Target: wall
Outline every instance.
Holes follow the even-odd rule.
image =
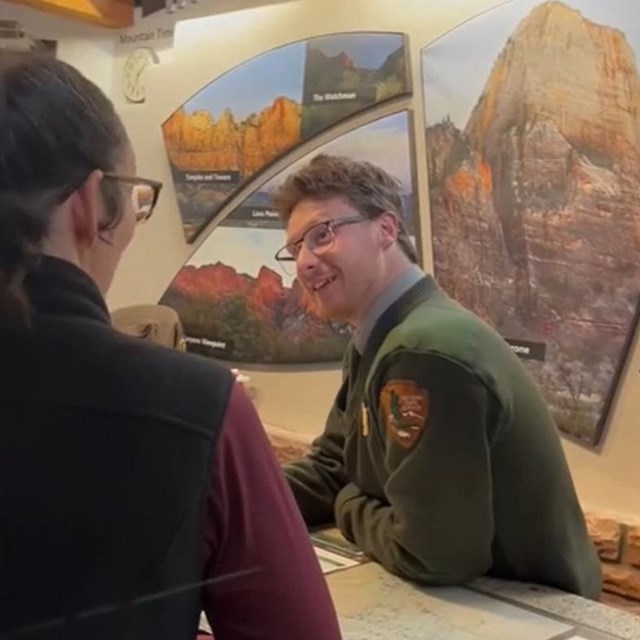
[[[322,0],[301,0],[236,12],[213,18],[179,23],[174,36],[174,49],[171,62],[153,70],[148,77],[149,102],[144,107],[121,105],[121,111],[129,127],[138,155],[140,171],[165,181],[166,189],[158,214],[139,235],[123,266],[110,298],[113,307],[140,301],[156,302],[173,275],[196,247],[184,244],[163,148],[159,125],[173,110],[210,80],[256,54],[291,41],[331,32],[354,30],[386,30],[407,32],[410,39],[411,63],[415,95],[410,104],[414,110],[418,132],[423,121],[419,51],[423,46],[462,22],[500,3],[493,0],[476,0],[469,2],[406,0],[394,4],[393,11],[385,0]],[[640,514],[640,466],[636,462],[640,444],[640,395],[637,391],[640,348],[640,343],[634,349],[633,356],[612,416],[612,424],[601,451],[590,451],[566,441],[565,448],[583,504],[587,508],[619,515]],[[307,438],[319,432],[338,383],[338,373],[330,369],[306,374],[251,371],[250,375],[257,388],[257,403],[263,419],[278,430],[292,430],[298,438]],[[416,136],[420,199],[423,219],[423,245],[426,250],[426,266],[431,263],[428,221],[428,190],[423,135]],[[276,164],[264,179],[277,172],[280,167]]]
[[[58,40],[57,57],[75,66],[89,77],[105,91],[110,92],[113,80],[113,68],[112,59],[114,44],[112,33],[102,28],[72,22],[68,20],[50,16],[26,7],[5,3],[0,0],[0,20],[19,20],[31,37]]]
[[[385,0],[326,0],[321,3],[310,0],[298,0],[270,6],[238,11],[205,19],[181,22],[176,26],[173,51],[170,60],[151,69],[147,79],[149,98],[143,106],[126,104],[119,95],[113,95],[129,128],[138,153],[139,164],[145,172],[165,181],[165,191],[161,207],[149,226],[140,233],[110,297],[110,303],[117,307],[140,299],[157,300],[173,275],[197,245],[187,246],[183,241],[159,125],[185,100],[214,78],[251,57],[264,51],[293,41],[327,33],[354,30],[381,30],[407,32],[413,45],[411,64],[416,97],[411,103],[418,123],[423,121],[420,93],[420,70],[419,47],[468,18],[464,11],[450,8],[445,0],[430,3],[428,16],[421,0],[403,0],[401,11],[390,12]],[[150,261],[154,262],[154,275],[148,280],[136,282],[132,275]],[[423,136],[416,136],[419,175],[426,175]],[[419,186],[419,196],[426,209],[427,185],[423,179]],[[423,244],[427,251],[426,260],[430,263],[428,229],[425,223]],[[480,9],[498,4],[495,0],[475,3]],[[273,166],[264,179],[276,173],[285,163]],[[334,136],[341,129],[336,129],[314,143]],[[271,414],[267,419],[281,423],[283,418]],[[114,65],[122,64],[118,54]],[[302,147],[297,155],[302,155],[307,148]]]
[[[105,32],[91,35],[89,27],[68,25],[46,18],[47,37],[51,37],[50,28],[59,29],[69,41],[61,42],[60,55],[76,64],[102,86],[112,87],[112,96],[128,128],[138,156],[139,173],[165,181],[165,189],[157,213],[146,226],[141,228],[114,284],[108,303],[113,307],[142,302],[157,302],[172,277],[197,245],[188,246],[184,243],[159,126],[172,111],[209,81],[241,62],[266,50],[295,40],[332,32],[354,30],[383,30],[407,32],[410,39],[411,63],[415,95],[410,104],[414,110],[417,131],[416,146],[426,266],[431,262],[424,137],[420,134],[423,117],[421,92],[420,48],[471,17],[501,3],[496,0],[469,0],[465,2],[405,0],[391,4],[386,0],[294,0],[227,13],[209,19],[177,23],[169,54],[147,75],[148,99],[144,105],[126,104],[119,89],[119,72],[128,47],[115,46],[115,59],[109,60],[110,45],[105,41]],[[640,342],[636,345],[612,415],[611,426],[600,451],[590,451],[565,441],[565,448],[584,507],[629,521],[629,514],[640,516],[640,466],[637,461],[640,444],[640,394],[638,390],[638,371],[640,367]],[[257,386],[257,403],[264,421],[280,430],[291,430],[302,440],[319,432],[339,381],[337,371],[325,370],[302,375],[298,372],[278,373],[250,371],[253,383]],[[33,13],[0,3],[2,18]],[[265,180],[281,168],[282,162],[264,176]],[[194,15],[202,15],[206,8],[197,6]],[[333,137],[335,130],[323,138]]]

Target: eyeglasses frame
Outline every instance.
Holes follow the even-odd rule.
[[[149,186],[153,189],[153,200],[148,213],[142,218],[136,218],[137,223],[142,223],[147,221],[151,217],[159,198],[160,193],[163,187],[163,183],[155,180],[134,176],[125,176],[106,172],[102,174],[104,178],[111,179],[115,181],[131,185],[142,184]]]
[[[288,243],[281,247],[276,253],[274,257],[276,261],[280,263],[285,262],[295,262],[298,258],[289,251],[287,251],[287,247],[304,244],[304,239],[310,231],[320,226],[326,226],[332,236],[331,244],[327,245],[327,250],[332,246],[335,240],[335,229],[344,226],[370,220],[371,218],[358,214],[356,215],[348,216],[326,220],[314,224],[306,230],[302,236],[297,241]],[[314,255],[322,255],[324,251],[318,252],[311,250]]]

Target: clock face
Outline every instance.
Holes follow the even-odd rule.
[[[143,47],[135,50],[128,57],[125,63],[123,71],[123,91],[127,100],[134,103],[141,103],[145,101],[146,96],[144,80],[145,71],[151,65],[159,62],[159,58],[154,50],[148,47]]]

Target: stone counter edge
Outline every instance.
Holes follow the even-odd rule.
[[[589,600],[551,588],[515,582],[509,582],[491,578],[480,578],[472,583],[470,587],[482,593],[525,606],[525,607],[570,621],[577,627],[583,626],[628,640],[640,640],[640,617],[611,607],[596,601]]]

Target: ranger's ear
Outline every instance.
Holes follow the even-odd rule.
[[[379,218],[379,226],[381,234],[382,246],[386,249],[395,243],[398,237],[399,231],[399,224],[397,216],[392,212],[384,212]]]

